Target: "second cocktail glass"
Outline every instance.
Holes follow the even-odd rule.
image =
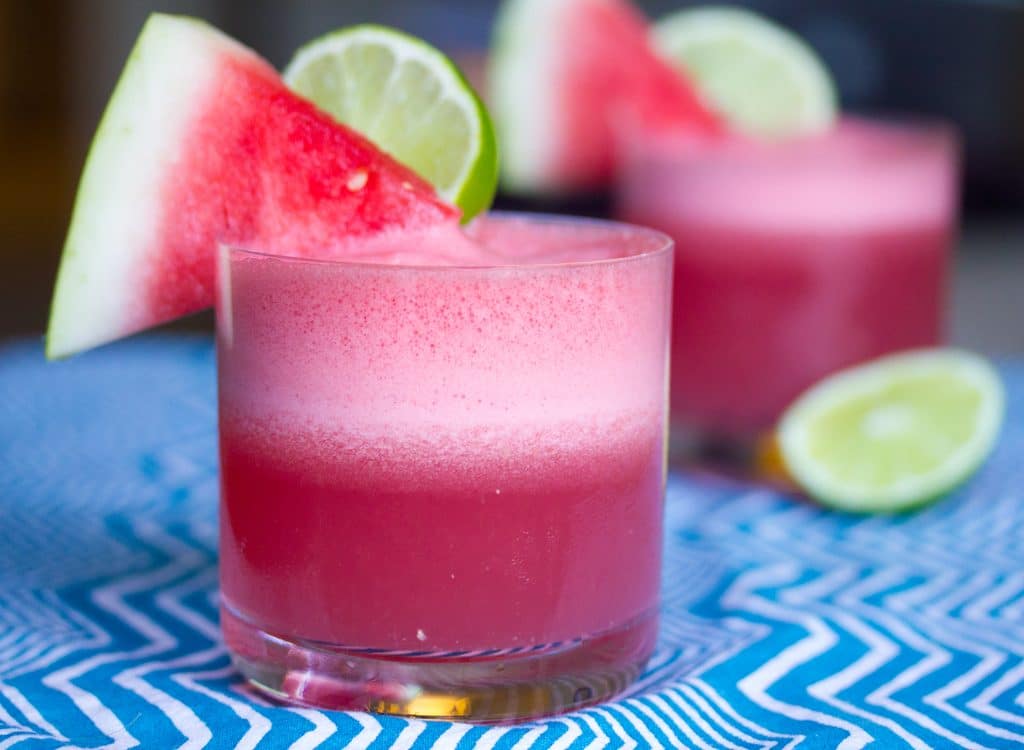
[[[221,533],[222,619],[226,641],[241,672],[262,690],[300,704],[487,721],[515,719],[568,710],[604,699],[635,678],[653,649],[657,616],[665,471],[666,389],[672,257],[671,241],[660,233],[615,224],[509,216],[480,218],[469,235],[510,259],[503,267],[424,267],[301,260],[233,248],[222,248],[218,329],[222,503]]]
[[[671,400],[674,451],[681,457],[703,454],[743,462],[790,402],[814,382],[838,369],[898,350],[936,345],[944,339],[947,273],[956,220],[956,138],[945,126],[846,119],[824,135],[778,144],[762,144],[738,139],[716,144],[647,135],[627,138],[618,212],[624,219],[664,230],[676,240]]]

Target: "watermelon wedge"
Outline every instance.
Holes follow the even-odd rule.
[[[47,337],[47,357],[63,357],[211,306],[215,295],[215,249],[220,241],[304,257],[338,257],[359,237],[459,221],[459,210],[439,199],[428,183],[287,89],[274,69],[256,54],[200,20],[157,14],[148,19],[130,56],[97,131],[82,176],[58,276]]]
[[[687,80],[653,49],[647,20],[626,0],[505,0],[496,28],[490,75],[491,101],[496,117],[506,187],[519,192],[561,192],[605,187],[615,172],[618,128],[630,127],[680,130],[700,136],[722,132],[723,121],[707,107]]]

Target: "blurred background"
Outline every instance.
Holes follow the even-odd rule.
[[[91,136],[130,47],[148,12],[155,10],[201,16],[261,52],[280,67],[298,45],[337,26],[369,21],[393,25],[425,38],[455,55],[470,68],[480,67],[498,0],[164,0],[0,0],[0,277],[0,337],[40,334],[45,326],[49,297],[77,180]],[[959,125],[965,142],[965,219],[954,292],[953,335],[958,342],[989,353],[1024,353],[1024,1],[1012,0],[765,0],[731,3],[751,7],[790,26],[806,38],[830,64],[846,110],[944,117]],[[651,17],[691,4],[672,0],[636,0]],[[202,316],[181,325],[199,327],[210,324]],[[600,213],[601,200],[577,208]]]

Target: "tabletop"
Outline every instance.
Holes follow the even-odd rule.
[[[860,517],[829,512],[763,487],[672,473],[669,480],[661,637],[648,669],[628,693],[610,703],[554,719],[501,728],[277,707],[247,692],[233,671],[219,635],[217,610],[215,362],[209,339],[148,336],[66,361],[47,365],[36,341],[0,346],[0,747],[427,748],[487,749],[639,747],[748,748],[1019,748],[1024,742],[1024,360],[1001,364],[1010,397],[1007,424],[994,457],[976,477],[954,495],[912,516]]]

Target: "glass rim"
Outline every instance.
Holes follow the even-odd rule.
[[[680,141],[679,134],[670,131],[647,138],[638,138],[623,134],[627,167],[653,157],[668,158],[672,163],[683,162],[690,164],[718,163],[725,158],[744,168],[760,168],[772,159],[787,156],[787,151],[823,143],[841,129],[850,127],[869,129],[888,142],[901,139],[902,153],[882,159],[871,159],[870,164],[897,165],[922,158],[922,154],[937,154],[958,161],[963,145],[963,134],[957,124],[948,118],[926,114],[894,112],[879,113],[842,112],[830,128],[822,132],[782,139],[777,141],[753,139],[731,140],[694,151],[680,150],[680,142],[687,148],[693,144],[688,140]]]
[[[607,219],[535,212],[503,211],[489,211],[473,220],[496,219],[500,221],[522,220],[534,225],[565,227],[582,225],[609,232],[632,232],[650,239],[650,248],[636,253],[619,257],[551,262],[503,263],[472,265],[462,263],[442,264],[383,263],[360,260],[349,260],[334,258],[311,258],[289,255],[248,247],[240,243],[227,243],[218,241],[218,254],[238,253],[255,258],[263,258],[286,263],[382,271],[471,273],[471,272],[568,270],[580,268],[610,266],[647,260],[672,253],[675,243],[671,237],[661,231],[642,225]]]

